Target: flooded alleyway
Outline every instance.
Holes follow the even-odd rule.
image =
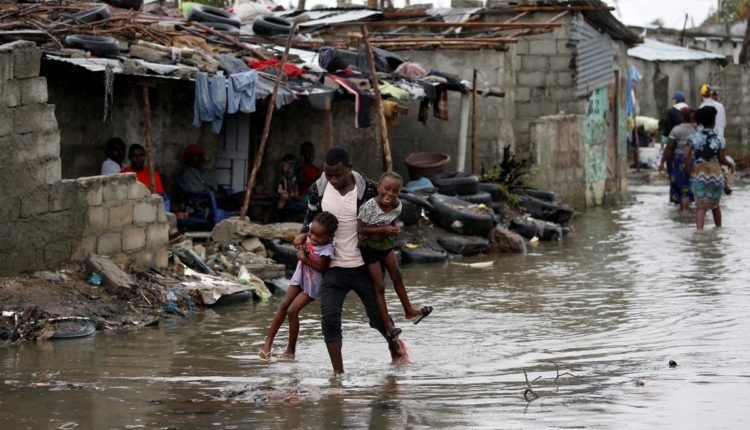
[[[740,188],[722,202],[725,228],[695,232],[693,214],[681,214],[667,204],[667,186],[632,186],[637,202],[617,210],[595,209],[575,221],[576,234],[561,243],[542,243],[523,256],[497,256],[492,270],[451,265],[404,266],[404,275],[413,303],[434,305],[435,314],[416,327],[399,318],[414,364],[392,369],[384,343],[369,326],[356,296],[350,295],[344,322],[345,378],[333,379],[319,327],[319,308],[315,302],[303,313],[297,363],[262,363],[254,359],[279,300],[210,310],[182,319],[164,320],[159,328],[130,333],[104,334],[78,341],[40,343],[0,348],[2,375],[0,382],[1,429],[50,428],[217,428],[222,429],[344,428],[747,428],[750,421],[750,321],[747,310],[750,306],[750,189]],[[539,399],[526,403],[524,369]],[[276,351],[283,350],[286,325],[277,338]],[[397,299],[391,289],[388,298],[395,315]],[[668,366],[669,359],[678,362],[676,369]]]

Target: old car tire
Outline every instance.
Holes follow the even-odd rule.
[[[481,191],[489,193],[493,202],[497,202],[502,199],[502,195],[499,188],[498,184],[493,183],[489,182],[480,182],[479,185],[480,193]]]
[[[64,23],[69,24],[78,24],[99,21],[106,19],[111,17],[111,10],[107,5],[102,5],[75,13],[69,18],[63,21]]]
[[[236,15],[232,14],[225,10],[219,8],[197,4],[192,6],[188,15],[188,21],[194,21],[204,23],[224,23],[239,28],[241,24],[240,20]]]
[[[444,237],[439,237],[437,240],[438,244],[447,251],[452,254],[457,254],[465,256],[470,256],[488,252],[489,250],[489,241],[485,238],[473,236],[474,237],[453,237],[448,236]]]
[[[292,25],[290,21],[283,18],[272,16],[257,16],[253,21],[252,28],[254,33],[258,35],[265,36],[285,35],[291,31]]]
[[[479,181],[477,177],[472,175],[468,175],[460,172],[454,172],[450,174],[439,175],[432,179],[433,184],[438,188],[438,193],[449,196],[464,195],[472,195],[479,192]]]
[[[511,190],[511,191],[518,194],[522,194],[542,200],[547,202],[554,203],[555,201],[555,193],[551,191],[543,190],[534,188],[522,187],[518,187]]]
[[[280,264],[284,264],[287,269],[292,270],[296,268],[298,261],[296,248],[290,244],[284,243],[277,239],[275,239],[270,242],[268,249],[272,252],[272,259]]]
[[[546,201],[527,195],[520,195],[520,206],[524,208],[528,214],[534,218],[559,224],[565,224],[569,222],[573,215],[573,211],[562,204],[553,203]]]
[[[412,225],[417,224],[421,217],[422,208],[411,202],[407,200],[401,199],[402,211],[399,218],[405,225]]]
[[[496,218],[494,212],[487,208],[487,213],[481,210],[477,211],[476,205],[469,203],[458,198],[438,194],[434,194],[430,197],[430,201],[433,205],[433,209],[430,213],[430,219],[437,224],[442,227],[453,232],[466,235],[486,236],[496,223]]]
[[[457,197],[467,202],[475,204],[481,204],[490,205],[492,202],[492,196],[487,192],[481,191],[477,193],[470,195],[458,195]]]
[[[116,39],[110,37],[76,34],[65,37],[64,41],[66,45],[88,51],[94,56],[103,57],[109,57],[119,55],[120,51],[119,44]]]
[[[428,198],[420,194],[409,192],[403,191],[399,193],[399,199],[403,201],[408,201],[418,206],[427,210],[431,210],[433,205],[429,202]]]
[[[102,0],[103,2],[115,7],[121,8],[125,9],[138,10],[143,6],[144,0]]]
[[[541,240],[548,241],[554,241],[561,240],[563,236],[563,232],[560,226],[552,223],[528,219],[527,220],[515,219],[510,222],[510,230],[514,231],[520,235],[528,239],[531,239],[536,236]]]
[[[67,319],[63,318],[58,320],[50,320],[49,323],[53,329],[53,333],[50,337],[50,339],[70,339],[86,337],[93,335],[96,331],[96,326],[92,321],[85,319]]]
[[[222,296],[214,303],[213,307],[233,304],[251,301],[253,300],[253,296],[252,292],[248,291],[242,291],[227,295]]]
[[[442,262],[448,259],[448,254],[445,250],[435,247],[427,245],[412,249],[405,247],[401,248],[402,258],[405,263],[413,263],[418,264]]]

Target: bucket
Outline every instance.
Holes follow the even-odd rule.
[[[409,154],[405,160],[405,163],[408,169],[409,176],[412,181],[423,177],[431,177],[446,170],[446,168],[451,159],[448,154],[437,152],[419,152]]]

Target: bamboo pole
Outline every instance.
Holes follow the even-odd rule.
[[[240,214],[240,219],[244,220],[248,210],[251,194],[255,184],[257,174],[260,168],[268,138],[270,130],[271,121],[275,107],[277,94],[282,78],[294,35],[298,24],[294,23],[291,28],[286,42],[285,49],[281,60],[271,96],[269,102],[265,119],[264,128],[258,150],[255,157],[253,167],[246,186],[243,203]]]
[[[378,77],[368,31],[366,25],[361,26],[371,77],[372,85],[374,92],[379,121],[381,136],[383,151],[383,167],[385,171],[392,171],[392,159],[387,127],[385,116],[379,85]]]
[[[472,99],[471,124],[471,156],[472,174],[475,175],[477,174],[477,162],[476,158],[477,154],[476,126],[477,95],[477,69],[473,69]]]
[[[143,97],[145,121],[145,138],[146,148],[147,164],[149,176],[149,184],[148,188],[152,194],[155,190],[155,175],[153,158],[152,125],[152,116],[149,97],[149,88],[147,84],[143,84]]]

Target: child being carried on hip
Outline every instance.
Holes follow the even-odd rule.
[[[377,303],[385,325],[387,334],[391,340],[396,340],[403,331],[399,328],[395,327],[389,315],[385,298],[385,290],[382,264],[388,272],[404,310],[406,319],[412,320],[415,325],[429,315],[434,309],[430,306],[425,306],[418,310],[412,307],[405,289],[398,262],[394,252],[395,244],[395,236],[400,233],[400,228],[396,225],[396,221],[402,210],[402,206],[398,196],[403,183],[402,177],[394,172],[386,172],[381,175],[378,184],[378,195],[364,203],[360,208],[358,218],[359,247],[363,258],[374,284]]]
[[[318,296],[322,283],[323,273],[327,270],[334,255],[334,246],[332,239],[338,227],[338,220],[333,214],[324,211],[318,214],[312,221],[306,241],[298,250],[297,255],[299,262],[290,282],[289,287],[269,327],[265,342],[258,355],[261,361],[267,362],[271,360],[273,341],[280,327],[288,316],[289,324],[289,336],[286,351],[277,358],[281,361],[295,361],[296,343],[299,332],[299,312]]]

